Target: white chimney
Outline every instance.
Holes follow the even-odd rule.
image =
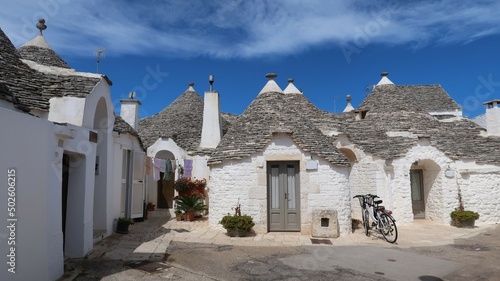
[[[120,113],[120,115],[133,129],[138,130],[139,116],[139,107],[142,103],[140,101],[135,99],[135,92],[130,92],[129,97],[129,99],[124,99],[120,100],[121,104]]]
[[[200,147],[205,148],[214,148],[218,145],[221,140],[222,136],[221,120],[220,109],[219,92],[213,90],[214,75],[209,76],[210,87],[210,91],[205,92],[204,101],[203,122],[201,139],[200,143]]]
[[[483,103],[486,105],[486,124],[487,134],[490,136],[500,136],[500,100],[493,100],[491,101]]]

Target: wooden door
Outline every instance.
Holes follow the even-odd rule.
[[[300,231],[300,203],[299,170],[299,162],[269,162],[267,166],[268,180],[268,197],[269,231]]]
[[[414,218],[418,219],[425,218],[425,207],[423,187],[423,171],[420,169],[415,169],[410,171],[411,191],[412,202],[412,206]]]

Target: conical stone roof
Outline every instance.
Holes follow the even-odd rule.
[[[50,46],[46,41],[42,33],[42,30],[46,29],[45,20],[41,19],[36,27],[40,29],[40,33],[34,38],[19,48],[19,52],[22,58],[28,60],[33,61],[39,64],[47,66],[53,66],[57,67],[70,69],[70,66],[58,55],[54,52]]]
[[[257,97],[231,127],[211,156],[208,163],[213,164],[232,159],[242,159],[251,156],[254,152],[262,151],[272,139],[276,133],[287,133],[297,145],[303,150],[319,156],[336,165],[345,166],[349,165],[347,160],[332,143],[332,139],[321,132],[314,124],[313,120],[322,118],[320,111],[301,94],[293,94],[285,95],[278,92],[261,92]]]
[[[202,98],[191,86],[165,109],[158,113],[140,120],[139,125],[139,134],[147,148],[156,142],[158,138],[165,137],[173,139],[179,146],[188,151],[193,151],[198,149],[200,140],[203,120],[203,113],[204,103]]]

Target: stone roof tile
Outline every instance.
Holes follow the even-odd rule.
[[[42,65],[59,67],[64,68],[70,68],[70,66],[50,48],[46,48],[35,46],[23,46],[18,49],[20,54],[23,59],[30,60]]]
[[[313,105],[302,94],[294,94],[284,95],[280,93],[272,92],[259,93],[257,97],[231,127],[211,156],[209,160],[209,164],[219,163],[224,160],[237,159],[242,159],[250,156],[255,152],[263,150],[272,139],[276,133],[284,133],[289,134],[292,139],[302,150],[307,151],[322,157],[334,164],[344,166],[349,165],[348,161],[336,148],[333,144],[331,138],[323,134],[314,124],[313,120],[322,118],[321,111]]]
[[[6,86],[14,97],[16,97],[21,105],[34,109],[45,111],[49,111],[49,100],[53,97],[73,96],[80,97],[86,97],[103,78],[90,77],[79,75],[75,71],[75,75],[59,75],[43,73],[33,69],[23,62],[20,55],[4,32],[0,28],[0,82]]]
[[[139,134],[147,148],[156,142],[158,138],[165,137],[173,139],[179,146],[188,151],[195,151],[199,146],[201,135],[203,112],[203,100],[200,95],[190,89],[188,89],[166,108],[158,113],[140,120],[139,125]]]
[[[199,144],[201,140],[201,134],[203,122],[203,116],[204,102],[202,97],[194,90],[190,84],[189,88],[167,107],[157,114],[144,118],[139,121],[139,134],[146,147],[148,147],[155,143],[160,137],[167,137],[173,139],[179,146],[187,151],[191,155],[197,154],[206,155],[212,153],[213,149],[209,148],[200,148]],[[228,131],[230,124],[226,119],[235,120],[237,116],[236,117],[229,114],[221,114],[222,130],[223,134]]]
[[[396,86],[400,89],[416,99],[422,109],[427,112],[443,112],[450,111],[461,110],[461,108],[449,95],[440,85],[404,85],[400,86]]]
[[[114,123],[113,130],[121,134],[129,134],[135,136],[138,140],[143,151],[147,151],[146,150],[140,137],[136,130],[131,127],[122,117],[116,114],[115,115],[115,119]]]
[[[427,113],[436,111],[440,112],[459,110],[460,108],[439,85],[405,86],[379,85],[373,91],[361,104],[358,110],[368,110],[365,119],[356,121],[347,122],[344,131],[352,142],[363,150],[381,158],[388,159],[403,157],[412,146],[416,145],[419,138],[428,138],[432,145],[444,153],[451,159],[456,160],[466,158],[473,159],[479,163],[500,164],[500,137],[484,137],[484,129],[468,119],[457,120],[449,122],[440,122],[438,118]]]

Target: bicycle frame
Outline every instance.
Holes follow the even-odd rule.
[[[380,206],[383,200],[375,200],[375,198],[379,198],[377,195],[368,194],[364,195],[357,195],[353,197],[359,199],[362,210],[362,216],[365,230],[365,234],[368,236],[370,235],[369,231],[372,227],[370,225],[369,220],[371,216],[372,222],[372,226],[376,226],[378,231],[383,234],[385,240],[390,243],[394,243],[397,238],[397,229],[395,223],[396,220],[392,217],[392,211],[386,210],[384,206]],[[364,215],[367,211],[368,216]]]

